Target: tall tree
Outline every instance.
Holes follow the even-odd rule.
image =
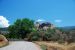
[[[8,31],[9,29],[9,32],[13,34],[18,34],[16,35],[23,38],[28,37],[26,35],[32,31],[34,26],[34,21],[26,18],[22,19],[17,19],[15,23],[14,21],[14,24],[9,26]]]

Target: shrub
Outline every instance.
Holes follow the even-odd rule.
[[[40,45],[42,49],[43,50],[47,50],[47,46],[43,44],[41,45]]]

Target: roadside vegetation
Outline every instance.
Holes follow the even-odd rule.
[[[72,31],[65,31],[61,29],[60,29],[52,26],[54,25],[48,22],[46,23],[43,22],[40,26],[37,27],[34,20],[31,20],[27,18],[22,18],[24,19],[18,19],[13,23],[15,24],[10,25],[8,28],[9,33],[4,35],[7,37],[5,38],[12,39],[10,38],[15,39],[23,39],[29,41],[52,41],[60,43],[62,43],[69,42],[67,43],[75,42],[75,31],[74,30]],[[45,26],[46,26],[46,27],[45,28]],[[53,27],[53,28],[52,29],[52,27]]]
[[[75,40],[75,29],[67,31],[64,30],[60,28],[54,27],[53,24],[49,23],[50,22],[44,23],[44,22],[40,24],[37,22],[36,21],[36,25],[34,20],[31,20],[27,18],[22,18],[24,19],[18,19],[13,23],[15,24],[13,24],[8,27],[8,31],[9,33],[3,35],[10,41],[10,39],[15,39],[22,40],[20,39],[27,41],[31,41],[35,43],[41,47],[42,49],[43,50],[71,50],[75,49],[75,42],[74,44]],[[1,35],[1,30],[0,33]]]
[[[42,48],[42,50],[75,50],[75,43],[71,43],[67,45],[66,43],[60,44],[57,42],[45,41],[36,41],[34,42]]]
[[[43,44],[42,44],[39,46],[43,49],[41,50],[47,50],[47,46]]]

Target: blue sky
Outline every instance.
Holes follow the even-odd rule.
[[[9,22],[9,24],[13,24],[16,19],[19,18],[27,18],[35,20],[42,20],[50,22],[57,26],[75,26],[75,0],[0,0],[0,16],[4,16]]]

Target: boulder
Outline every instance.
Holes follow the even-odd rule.
[[[0,47],[6,46],[8,43],[9,45],[9,43],[5,36],[1,35],[0,36]]]

